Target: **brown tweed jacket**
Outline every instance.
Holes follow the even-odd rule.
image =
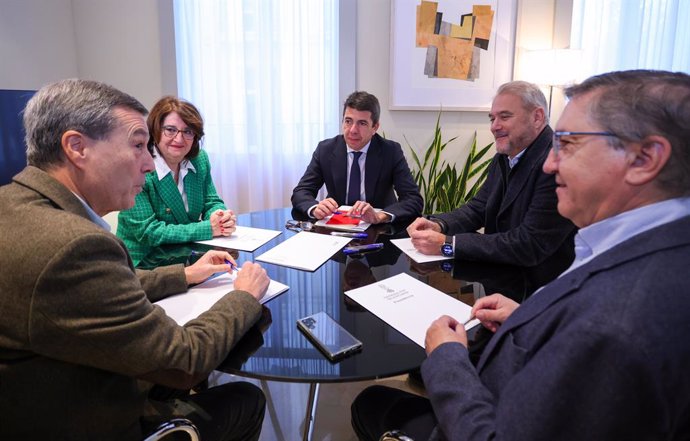
[[[260,317],[261,305],[249,294],[241,291],[231,292],[206,313],[181,328],[150,302],[187,289],[182,266],[165,267],[151,272],[135,271],[123,242],[89,220],[82,204],[70,191],[43,171],[30,166],[13,178],[13,182],[0,188],[0,367],[0,439],[135,439],[141,437],[139,419],[145,410],[146,394],[140,379],[181,388],[186,387],[215,368],[238,340]]]

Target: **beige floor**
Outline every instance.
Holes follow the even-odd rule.
[[[301,441],[305,425],[306,404],[308,399],[309,385],[301,383],[263,382],[214,372],[210,380],[210,385],[233,381],[244,380],[263,388],[268,402],[260,441]],[[415,393],[423,394],[422,390],[410,383],[406,375],[383,380],[348,383],[330,383],[321,385],[319,394],[312,440],[318,441],[357,441],[350,423],[350,404],[360,391],[372,384],[382,384],[403,389]]]

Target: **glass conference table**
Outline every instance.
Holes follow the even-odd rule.
[[[486,293],[501,292],[519,301],[544,283],[540,278],[551,276],[540,271],[503,265],[448,260],[417,264],[390,242],[391,238],[407,237],[404,225],[387,224],[370,226],[367,239],[353,240],[354,244],[380,242],[384,244],[383,249],[348,258],[340,251],[314,272],[300,270],[259,262],[265,268],[270,278],[289,286],[289,290],[266,303],[261,321],[238,343],[218,370],[233,374],[265,380],[310,383],[304,439],[309,439],[313,430],[314,416],[320,383],[362,381],[396,376],[418,369],[425,358],[425,350],[344,295],[344,291],[369,284],[404,272],[468,304]],[[297,320],[320,311],[326,312],[363,343],[362,350],[336,362],[329,361],[296,327]],[[277,230],[283,233],[252,252],[231,251],[240,265],[247,260],[253,261],[258,256],[296,233],[285,228],[286,222],[292,219],[290,208],[284,208],[238,215],[238,225]],[[197,254],[212,248],[201,244],[189,243],[183,245],[165,246],[155,250],[138,266],[146,268],[180,262],[191,263]],[[470,334],[470,353],[476,358],[490,335],[478,325]],[[320,227],[312,231],[328,234],[331,230]]]

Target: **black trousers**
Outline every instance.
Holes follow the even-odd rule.
[[[151,396],[149,401],[155,410],[152,415],[148,415],[142,419],[142,431],[145,436],[153,432],[162,423],[176,417],[186,418],[193,422],[199,431],[202,440],[220,440],[224,441],[237,440],[258,440],[261,430],[265,409],[265,397],[261,389],[249,383],[243,382],[231,382],[203,390],[191,395],[184,391],[169,390],[171,398],[164,401],[153,400]],[[162,387],[157,386],[158,399],[163,396]],[[180,433],[180,440],[189,440],[185,434]]]
[[[356,397],[351,406],[352,424],[355,432],[361,441],[378,441],[382,434],[390,430],[401,430],[416,441],[428,440],[437,423],[430,402],[426,398],[397,389],[377,385],[367,388]]]

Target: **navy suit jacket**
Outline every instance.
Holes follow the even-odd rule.
[[[522,304],[499,329],[485,349],[475,369],[469,362],[466,349],[458,343],[447,343],[438,347],[423,364],[422,372],[427,391],[444,435],[451,440],[513,439],[518,440],[651,440],[690,439],[690,286],[690,217],[686,217],[635,236],[554,281]]]
[[[372,138],[366,157],[365,170],[365,193],[367,201],[376,208],[380,208],[396,216],[396,221],[409,221],[421,215],[423,200],[415,183],[399,143],[385,139],[376,133]],[[316,197],[322,186],[326,184],[327,196],[333,198],[340,205],[346,204],[347,181],[347,147],[343,136],[339,135],[319,143],[303,176],[293,191],[291,199],[293,206],[293,215],[305,219],[309,208],[318,203]]]
[[[526,150],[516,166],[509,170],[506,154],[496,154],[490,164],[487,179],[475,197],[459,208],[451,212],[433,216],[444,222],[447,227],[444,234],[455,235],[456,251],[455,258],[529,266],[538,265],[548,258],[560,273],[568,267],[574,258],[573,238],[577,227],[558,213],[555,178],[543,172],[542,166],[551,148],[553,131],[547,126]],[[484,234],[476,233],[483,226]]]

